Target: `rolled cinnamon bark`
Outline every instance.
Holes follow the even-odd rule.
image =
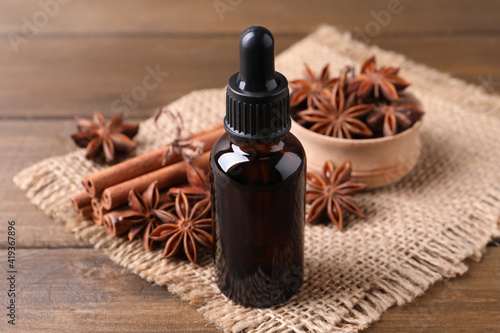
[[[115,236],[119,236],[123,234],[129,230],[131,226],[131,224],[125,221],[120,221],[120,217],[124,215],[129,213],[133,213],[133,211],[127,207],[123,208],[114,210],[105,214],[103,217],[103,225],[108,233]]]
[[[130,229],[131,225],[130,223],[124,221],[120,221],[120,217],[134,212],[134,211],[127,206],[122,206],[106,213],[102,217],[102,224],[108,233],[115,236],[119,236],[126,232]],[[169,194],[165,191],[160,194],[159,201],[159,205],[166,203],[172,200]]]
[[[102,224],[100,219],[99,214],[96,210],[92,209],[92,220],[94,223],[94,224],[98,225]]]
[[[159,190],[162,190],[175,185],[180,184],[186,181],[186,163],[183,161],[159,169],[142,175],[107,188],[103,191],[101,199],[101,206],[108,210],[111,210],[127,203],[129,192],[133,189],[140,193],[142,193],[152,182],[157,181],[157,186]],[[208,171],[209,156],[211,152],[206,152],[191,162],[196,167],[198,167]]]
[[[88,194],[92,197],[98,196],[107,188],[161,168],[168,165],[181,161],[182,157],[174,151],[164,165],[163,162],[164,153],[170,146],[166,146],[142,155],[130,159],[83,178],[82,183]],[[203,152],[210,151],[215,142],[224,132],[223,124],[218,124],[205,130],[188,137],[184,140],[198,140],[204,143]]]
[[[70,197],[70,199],[72,203],[74,208],[78,211],[83,208],[90,205],[91,203],[91,198],[89,194],[85,191],[82,191]]]
[[[79,216],[84,217],[86,217],[92,215],[93,210],[91,205],[90,204],[88,205],[83,207],[77,210],[79,214]]]
[[[108,211],[107,209],[103,208],[101,200],[98,198],[92,198],[91,202],[92,210],[92,214],[94,223],[98,225],[102,225],[102,221],[103,215],[107,213]]]

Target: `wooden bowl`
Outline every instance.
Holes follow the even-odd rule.
[[[421,151],[421,144],[419,130],[422,124],[422,119],[406,130],[391,137],[385,137],[369,139],[343,139],[326,136],[309,130],[292,120],[292,126],[291,131],[302,143],[306,152],[308,171],[321,171],[326,160],[332,160],[335,165],[339,166],[347,160],[352,162],[352,180],[367,183],[369,188],[380,187],[398,181],[411,171],[418,161]]]

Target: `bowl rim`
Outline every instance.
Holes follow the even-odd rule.
[[[416,122],[410,127],[403,131],[392,136],[374,138],[360,139],[350,139],[333,137],[318,133],[306,128],[299,124],[292,118],[292,130],[293,126],[300,127],[300,130],[316,139],[331,143],[352,145],[353,143],[364,144],[372,144],[385,142],[390,141],[407,136],[420,128],[422,124],[422,120],[421,119]],[[296,131],[295,134],[299,134]]]

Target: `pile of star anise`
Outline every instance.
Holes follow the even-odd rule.
[[[345,68],[338,77],[330,77],[328,64],[317,77],[308,65],[306,65],[305,78],[292,81],[290,84],[292,89],[291,99],[292,113],[295,120],[301,125],[318,133],[334,137],[352,139],[391,136],[407,129],[422,117],[423,113],[411,98],[403,92],[410,84],[399,76],[399,68],[393,67],[383,67],[376,69],[374,56],[364,62],[358,75],[355,75],[353,67]]]
[[[130,227],[127,237],[131,240],[136,239],[142,239],[145,250],[150,251],[156,243],[164,243],[164,258],[179,256],[184,256],[193,263],[197,262],[198,251],[199,247],[212,249],[212,220],[210,216],[211,205],[208,175],[202,170],[187,164],[187,174],[189,186],[177,188],[171,188],[168,192],[169,199],[165,202],[160,202],[160,195],[155,182],[151,183],[144,193],[140,194],[133,190],[129,193],[128,205],[130,210],[119,218],[119,223],[123,223]]]

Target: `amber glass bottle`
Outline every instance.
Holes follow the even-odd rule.
[[[290,133],[290,115],[288,83],[283,75],[274,71],[274,40],[272,34],[264,27],[252,27],[244,31],[240,40],[240,72],[231,77],[228,82],[226,116],[224,120],[226,132],[213,147],[210,160],[212,172],[212,188],[214,228],[214,259],[217,285],[226,296],[238,303],[258,307],[267,307],[283,302],[297,292],[302,282],[305,209],[305,190],[306,162],[304,150],[296,137]]]

